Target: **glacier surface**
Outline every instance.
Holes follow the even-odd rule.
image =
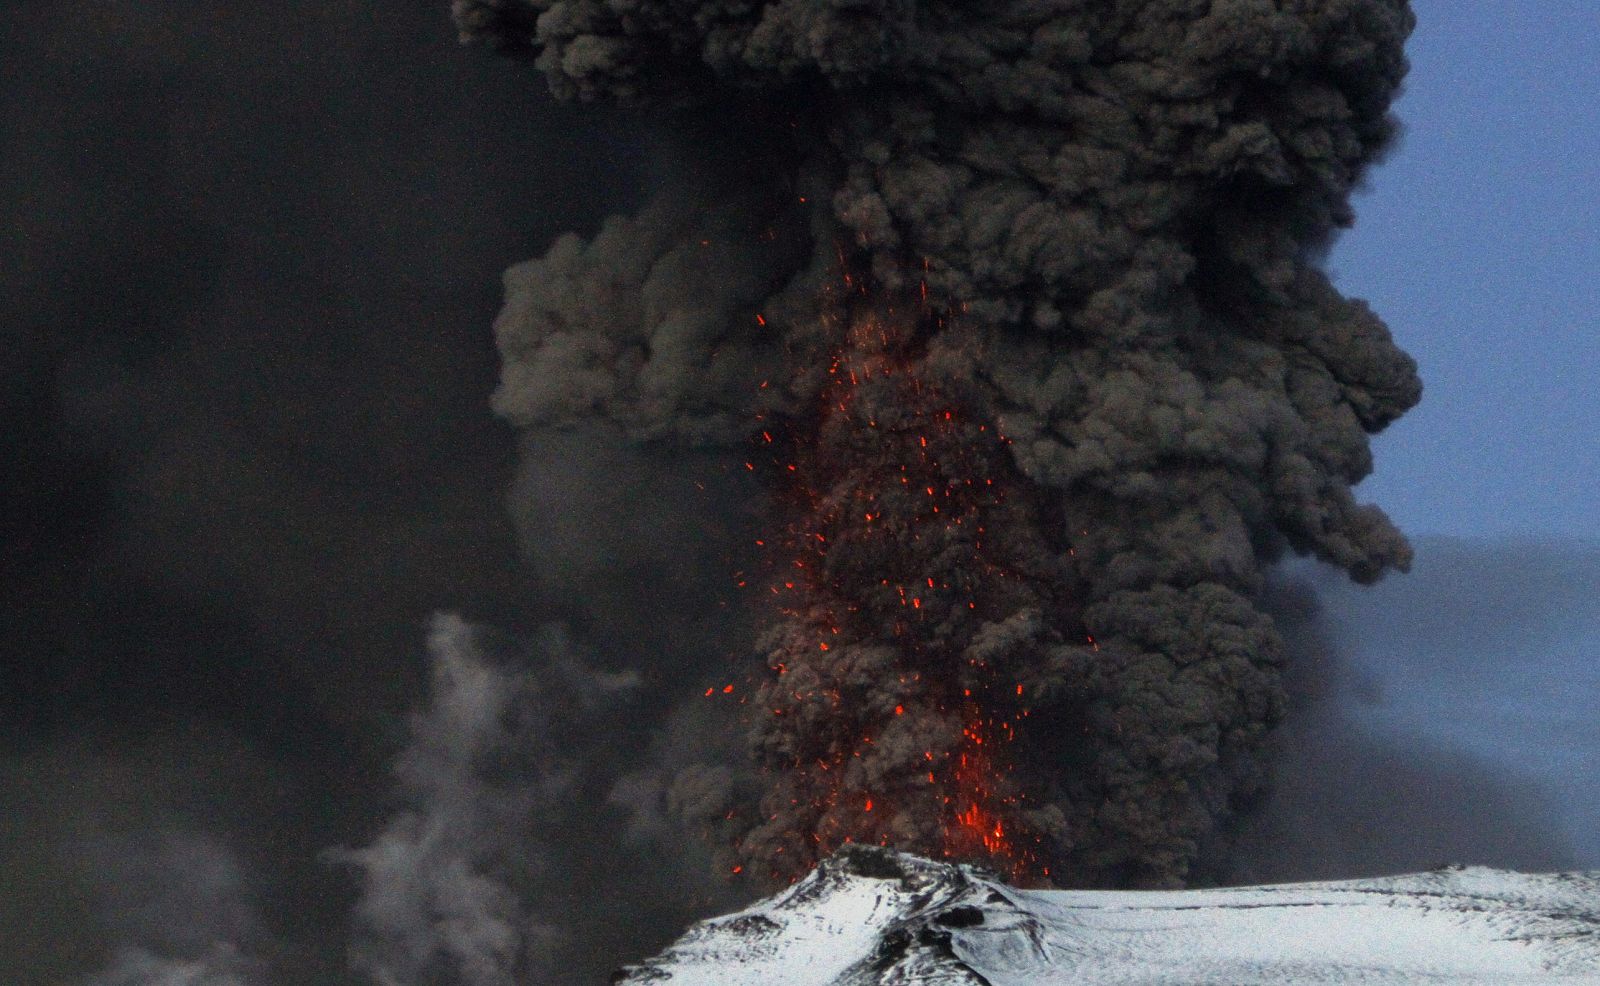
[[[1165,986],[1252,986],[1256,984],[1600,984],[1600,873],[1525,874],[1472,867],[1372,879],[1185,891],[1049,891],[1015,889],[979,869],[934,862],[874,847],[847,847],[796,885],[743,911],[698,923],[662,954],[617,973],[618,986]]]

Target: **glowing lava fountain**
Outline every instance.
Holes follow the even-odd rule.
[[[1041,684],[1041,663],[1029,637],[1039,624],[1061,626],[1062,551],[1046,543],[1036,496],[1015,468],[996,425],[964,413],[960,396],[931,385],[920,371],[926,337],[942,329],[946,316],[916,303],[885,304],[858,279],[847,276],[836,327],[837,340],[816,414],[764,424],[757,441],[778,479],[793,522],[771,548],[783,551],[768,589],[779,601],[781,618],[764,642],[770,673],[752,702],[758,758],[772,776],[759,823],[740,843],[746,862],[792,880],[845,842],[884,844],[937,857],[984,861],[1019,880],[1048,878],[1049,866],[1036,849],[1060,819],[1029,804],[1010,748]]]

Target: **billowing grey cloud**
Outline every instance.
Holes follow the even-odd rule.
[[[1389,144],[1412,14],[1404,0],[1278,5],[1257,2],[955,5],[936,1],[604,4],[601,0],[456,0],[462,35],[532,59],[559,99],[667,108],[691,128],[701,162],[641,211],[511,270],[497,336],[504,367],[494,406],[531,438],[612,428],[642,447],[724,448],[767,482],[772,549],[751,588],[776,591],[763,648],[769,669],[752,701],[753,801],[724,812],[728,784],[698,784],[725,820],[731,862],[790,878],[842,840],[886,841],[931,854],[999,856],[1003,865],[1079,884],[1168,884],[1184,879],[1202,841],[1262,783],[1265,739],[1284,711],[1282,638],[1259,602],[1263,567],[1291,550],[1323,559],[1362,583],[1410,563],[1411,549],[1383,515],[1351,493],[1372,468],[1368,439],[1420,398],[1416,368],[1368,306],[1337,293],[1316,260],[1351,213],[1347,197]]]

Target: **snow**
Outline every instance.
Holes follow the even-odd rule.
[[[858,846],[836,856],[794,887],[744,911],[700,923],[661,955],[624,971],[618,982],[627,986],[1015,986],[1251,986],[1255,984],[1600,984],[1600,874],[1524,874],[1479,868],[1449,868],[1428,873],[1363,880],[1190,891],[1032,891],[1009,888],[984,872]]]

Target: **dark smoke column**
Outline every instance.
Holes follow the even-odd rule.
[[[1394,134],[1388,111],[1405,71],[1402,45],[1414,21],[1405,0],[805,0],[705,3],[658,0],[461,0],[455,11],[465,34],[534,58],[559,97],[669,106],[711,116],[746,154],[708,158],[727,174],[607,226],[590,244],[571,239],[508,275],[508,306],[497,327],[507,368],[497,407],[534,433],[603,425],[630,440],[739,448],[761,429],[794,450],[795,484],[773,479],[792,545],[819,533],[825,545],[777,619],[754,737],[764,790],[759,811],[736,811],[738,844],[751,861],[792,873],[844,838],[1016,859],[1064,884],[1164,885],[1183,880],[1201,842],[1259,786],[1265,740],[1281,713],[1281,640],[1257,604],[1262,568],[1288,550],[1316,555],[1367,582],[1409,562],[1409,547],[1378,509],[1355,503],[1350,487],[1372,470],[1368,440],[1420,398],[1416,368],[1365,304],[1341,297],[1315,263],[1334,231],[1350,222],[1349,193]],[[919,537],[873,535],[844,508],[905,469],[984,533],[984,540],[890,494],[884,519]],[[837,366],[891,368],[838,407]],[[920,576],[938,616],[895,616],[900,589]],[[981,785],[958,766],[975,729],[994,758]],[[978,466],[1003,488],[991,498],[963,485]],[[961,837],[995,823],[1014,834],[998,846]],[[885,440],[867,440],[875,415],[894,422]],[[970,799],[982,825],[955,825]]]

